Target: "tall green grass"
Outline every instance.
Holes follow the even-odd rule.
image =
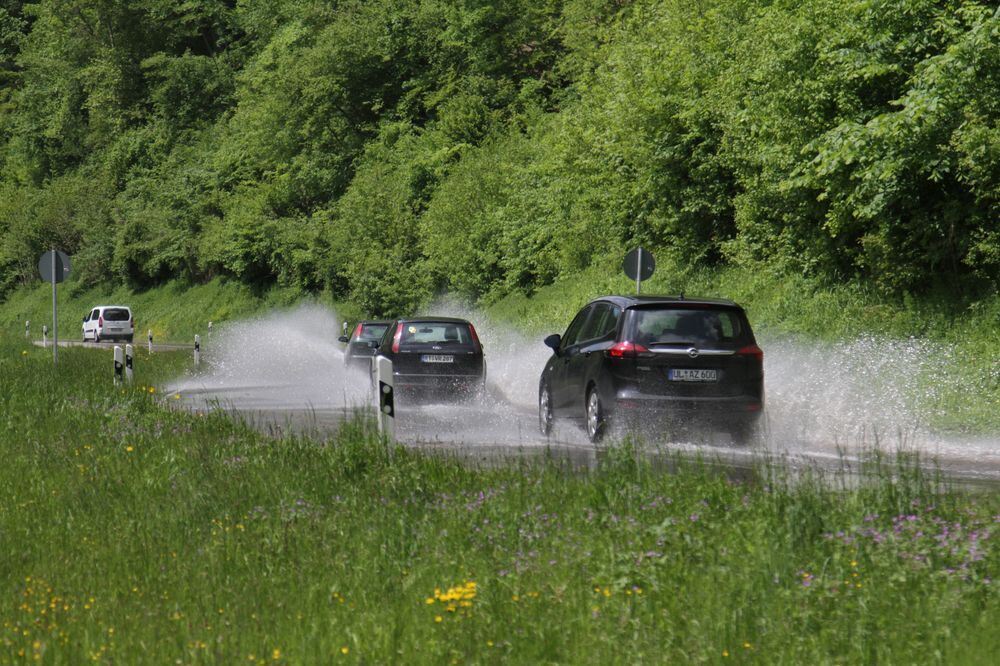
[[[760,467],[748,476],[728,476],[699,463],[677,461],[674,474],[660,473],[628,442],[608,448],[593,469],[571,469],[553,459],[486,468],[386,445],[361,414],[326,441],[263,435],[222,415],[180,412],[154,387],[184,371],[187,354],[139,354],[134,387],[112,386],[109,352],[68,348],[54,371],[49,354],[8,333],[0,336],[0,661],[54,663],[568,663],[988,663],[999,651],[1000,499],[994,494],[966,495],[906,464],[875,456],[860,480],[847,484],[809,472],[790,480],[780,469]]]

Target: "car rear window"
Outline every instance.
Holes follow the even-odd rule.
[[[418,322],[404,324],[400,340],[400,346],[427,344],[453,344],[468,345],[472,344],[472,338],[467,324],[440,322]]]
[[[128,309],[118,308],[109,308],[104,310],[103,318],[107,321],[128,321],[130,318],[130,313]]]
[[[360,341],[371,341],[380,340],[389,326],[386,324],[367,324],[362,325],[360,333],[356,339]]]
[[[748,336],[748,328],[741,313],[735,310],[702,308],[696,309],[666,308],[644,308],[631,310],[628,328],[630,341],[647,346],[677,344],[703,345],[720,344],[735,344],[745,341]]]

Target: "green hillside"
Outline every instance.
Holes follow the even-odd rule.
[[[966,306],[993,292],[1000,273],[1000,123],[1000,14],[986,3],[925,0],[698,0],[503,0],[496,2],[425,0],[40,0],[0,0],[0,297],[34,280],[37,255],[53,243],[73,255],[80,288],[143,290],[172,281],[197,285],[220,277],[258,291],[274,286],[297,293],[326,292],[371,314],[401,313],[446,291],[490,303],[587,271],[615,270],[624,249],[642,242],[680,271],[734,266],[829,284],[854,284],[888,299],[959,298]]]

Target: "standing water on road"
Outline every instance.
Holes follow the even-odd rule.
[[[946,384],[953,358],[950,347],[916,340],[901,341],[867,338],[831,343],[765,339],[766,432],[761,446],[771,454],[816,461],[831,461],[877,444],[890,449],[903,445],[965,475],[1000,480],[1000,437],[963,438],[936,435],[927,423],[944,410],[943,395],[955,395],[955,387]],[[341,321],[332,310],[314,304],[227,325],[203,342],[206,368],[167,387],[195,408],[216,405],[280,424],[308,416],[319,429],[333,429],[351,410],[365,406],[371,397],[367,374],[345,371],[339,337]],[[589,448],[581,429],[564,424],[549,441],[538,434],[536,416],[538,378],[550,353],[538,336],[527,336],[508,325],[499,325],[474,311],[445,306],[435,309],[434,314],[464,317],[475,323],[486,353],[489,392],[484,400],[450,404],[399,405],[396,433],[402,441],[465,447],[540,448],[550,445]],[[705,432],[673,437],[665,435],[656,444],[684,450],[706,450],[713,454],[749,454],[721,433]],[[656,432],[645,436],[656,441]]]

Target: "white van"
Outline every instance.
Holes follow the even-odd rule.
[[[83,341],[99,342],[103,340],[117,339],[132,342],[134,335],[134,319],[130,308],[126,306],[102,305],[93,308],[83,319]]]

